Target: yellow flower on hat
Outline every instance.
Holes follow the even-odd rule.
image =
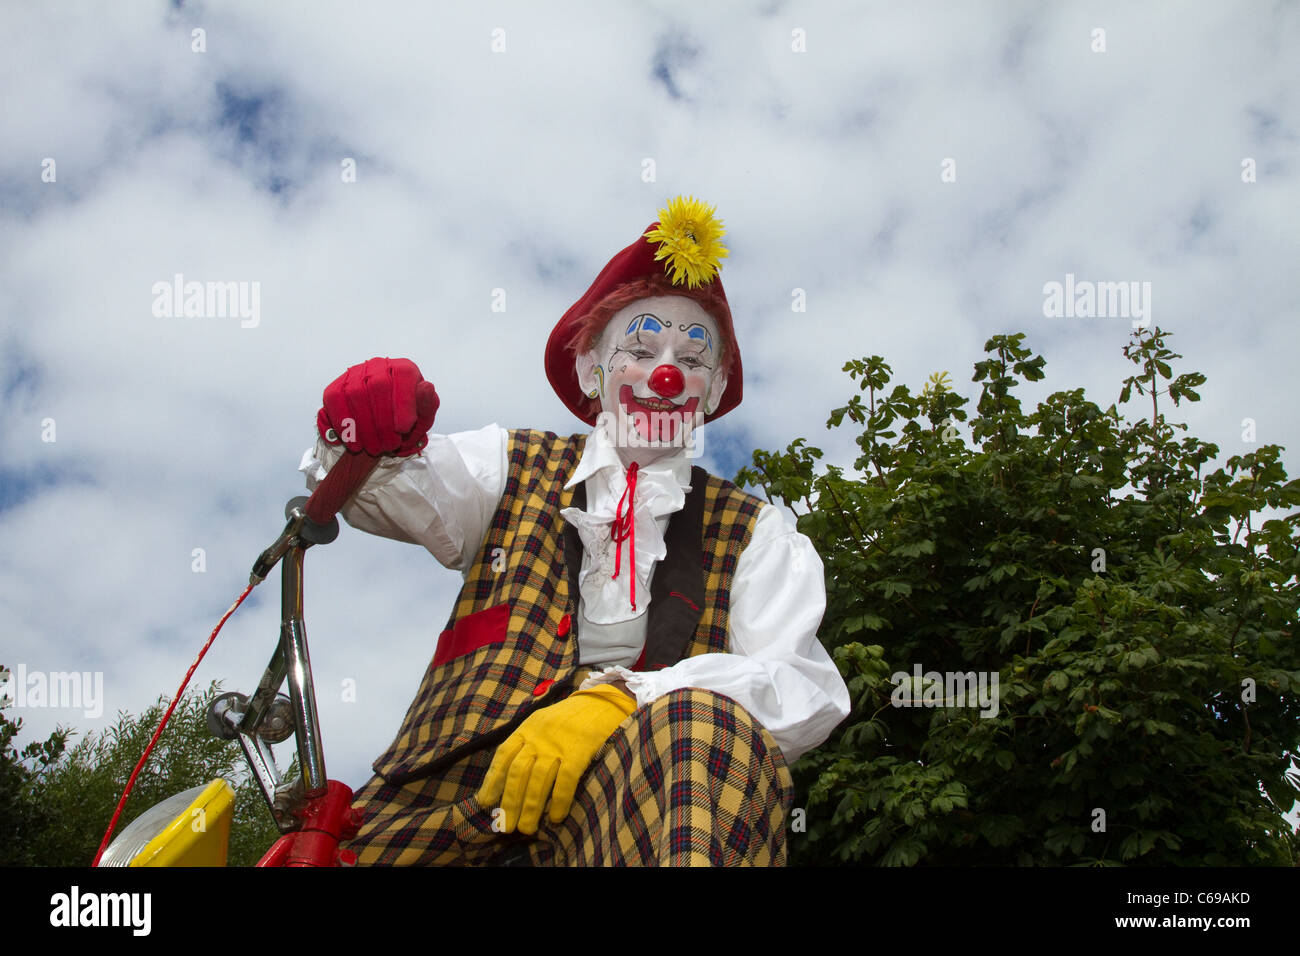
[[[667,259],[671,282],[680,286],[684,281],[690,289],[711,281],[719,271],[720,260],[729,254],[720,241],[725,232],[723,225],[714,215],[714,207],[692,197],[679,196],[669,201],[667,206],[659,211],[659,225],[643,234],[646,239],[660,244],[655,256],[656,261]]]

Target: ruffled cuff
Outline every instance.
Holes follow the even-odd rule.
[[[633,671],[620,665],[613,665],[590,673],[587,679],[580,685],[579,689],[587,689],[601,684],[624,680],[629,690],[636,696],[638,708],[645,706],[661,695],[655,683],[653,674]]]

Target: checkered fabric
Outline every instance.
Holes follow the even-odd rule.
[[[633,713],[596,756],[577,793],[571,813],[562,824],[552,825],[546,818],[534,839],[493,833],[491,812],[473,798],[490,762],[490,750],[469,757],[446,776],[394,786],[376,777],[357,797],[372,809],[354,845],[361,864],[466,865],[500,863],[512,853],[534,865],[783,865],[786,858],[784,829],[793,791],[788,770],[770,735],[733,700],[693,687],[672,692]]]
[[[726,697],[692,687],[669,693],[640,709],[610,739],[585,776],[570,815],[559,826],[546,825],[530,848],[534,865],[785,865],[785,823],[794,791],[782,754],[768,733],[738,704]]]
[[[375,764],[376,773],[396,783],[434,772],[489,740],[498,743],[536,707],[556,701],[572,690],[577,669],[576,642],[560,637],[560,623],[570,605],[566,576],[555,573],[556,556],[563,554],[561,509],[569,506],[574,492],[563,487],[579,458],[587,436],[561,438],[549,432],[515,430],[509,434],[508,467],[503,496],[446,627],[449,632],[470,615],[505,606],[493,642],[429,668],[392,746]]]
[[[502,499],[439,643],[439,647],[392,746],[374,764],[377,776],[358,793],[354,804],[367,819],[354,845],[363,863],[488,862],[504,840],[490,830],[491,817],[466,802],[481,783],[495,749],[532,711],[570,695],[586,672],[578,668],[576,575],[581,556],[579,538],[558,513],[572,503],[583,507],[582,488],[563,489],[582,452],[586,435],[562,437],[549,432],[516,430],[509,433],[507,478]],[[748,542],[762,502],[696,466],[686,507],[670,519],[666,538],[670,553],[655,571],[644,668],[666,667],[689,655],[727,651],[730,584],[739,556]],[[580,859],[575,842],[559,839],[553,859]],[[747,715],[732,720],[761,732]],[[646,820],[672,809],[645,810]],[[637,798],[654,801],[661,795],[646,791]],[[774,745],[761,748],[781,760]],[[491,836],[486,848],[475,838]],[[723,710],[740,710],[729,700]],[[691,730],[686,739],[704,739]]]
[[[365,818],[357,837],[348,845],[358,856],[358,865],[471,865],[488,863],[510,847],[505,837],[492,831],[492,816],[479,807],[473,796],[482,784],[495,749],[490,746],[468,756],[437,775],[416,779],[404,784],[390,784],[377,774],[355,795],[353,805]]]

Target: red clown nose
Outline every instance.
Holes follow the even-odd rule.
[[[680,394],[684,388],[684,377],[682,373],[677,367],[670,365],[660,365],[650,375],[648,381],[649,385],[658,395],[670,399]]]

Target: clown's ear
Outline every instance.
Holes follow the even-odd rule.
[[[707,404],[708,413],[715,411],[719,406],[726,390],[727,382],[727,373],[723,370],[719,370],[710,387]]]
[[[575,365],[578,385],[585,396],[599,400],[602,386],[601,376],[596,372],[599,361],[599,354],[594,349],[584,352],[579,352],[575,358]]]

